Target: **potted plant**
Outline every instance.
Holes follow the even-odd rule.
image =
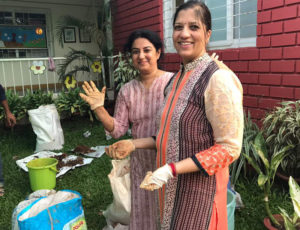
[[[243,154],[244,156],[252,166],[258,174],[258,178],[257,180],[259,187],[263,190],[264,194],[264,204],[266,212],[273,225],[276,227],[280,227],[280,224],[273,215],[270,209],[270,196],[272,185],[273,185],[276,171],[281,162],[289,153],[288,151],[294,147],[293,145],[287,145],[277,150],[271,154],[268,154],[265,140],[261,132],[259,132],[254,141],[253,146],[256,153],[260,158],[262,163],[260,166],[253,158],[253,157]]]
[[[300,188],[296,181],[291,177],[289,179],[289,192],[292,200],[294,211],[293,216],[289,216],[287,211],[282,208],[280,208],[281,214],[284,220],[285,229],[288,230],[293,230],[300,229]]]
[[[280,177],[283,173],[286,177],[286,181],[291,175],[296,181],[300,181],[300,163],[299,165],[300,157],[300,101],[287,101],[281,103],[281,106],[277,107],[266,116],[263,122],[264,134],[266,138],[266,143],[270,153],[276,152],[284,146],[289,145],[293,145],[293,148],[289,149],[287,153],[288,153],[286,158],[282,160],[279,170],[277,173]]]
[[[242,151],[242,153],[239,158],[230,165],[230,182],[233,188],[234,188],[235,185],[241,173],[242,173],[245,178],[248,173],[249,175],[249,169],[253,169],[251,165],[250,168],[248,163],[247,165],[247,161],[243,154],[245,154],[252,157],[252,159],[260,165],[260,161],[259,157],[254,151],[252,143],[253,143],[256,136],[259,132],[260,131],[257,125],[252,121],[250,113],[248,113],[248,116],[244,115],[244,120],[243,141],[241,153]]]

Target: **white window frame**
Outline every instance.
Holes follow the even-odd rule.
[[[234,48],[247,47],[256,47],[256,37],[234,39],[233,36],[234,31],[233,30],[233,16],[234,18],[233,0],[227,0],[227,20],[226,18],[227,24],[227,40],[211,42],[207,45],[210,50],[219,49]],[[177,53],[173,45],[172,38],[172,24],[173,16],[175,12],[176,8],[176,0],[163,0],[163,25],[164,31],[165,53]],[[172,13],[170,14],[170,8]],[[210,1],[206,0],[204,1]]]
[[[53,41],[53,35],[51,30],[52,26],[51,23],[50,10],[46,9],[35,8],[15,7],[3,6],[2,8],[1,6],[1,11],[12,12],[14,18],[16,12],[25,13],[29,13],[44,14],[46,19],[46,26],[45,24],[46,32],[47,48],[43,48],[48,50],[48,56],[53,56],[54,52]],[[22,49],[26,49],[24,48],[15,48],[14,50]],[[31,48],[26,48],[29,49]]]

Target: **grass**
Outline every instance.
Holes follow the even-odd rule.
[[[35,151],[36,137],[30,125],[24,126],[16,126],[13,132],[4,129],[0,127],[1,138],[0,143],[0,150],[2,157],[2,161],[4,169],[5,196],[0,198],[0,230],[11,229],[11,217],[13,210],[17,204],[23,200],[32,192],[30,188],[28,173],[25,172],[18,167],[15,162],[16,159],[21,159],[32,154]],[[56,190],[67,189],[78,191],[83,196],[83,203],[88,229],[102,229],[106,224],[104,217],[97,214],[104,209],[112,202],[112,195],[108,178],[107,177],[112,167],[108,157],[105,155],[100,158],[95,158],[91,164],[71,170],[64,175],[58,178],[57,183]],[[106,145],[111,144],[114,140],[106,141],[105,134],[103,129],[99,122],[92,123],[87,120],[80,120],[62,121],[62,125],[64,133],[65,143],[62,152],[70,150],[80,144],[89,146]],[[83,133],[88,130],[92,132],[91,136],[87,138],[83,137]]]
[[[15,163],[16,159],[21,159],[32,154],[35,150],[36,138],[30,125],[20,126],[15,127],[13,132],[0,127],[1,138],[0,139],[0,149],[4,169],[5,191],[5,196],[0,198],[0,229],[3,230],[11,229],[11,217],[13,210],[17,204],[25,199],[32,192],[30,188],[28,174],[19,168]],[[112,195],[109,181],[107,177],[112,167],[108,157],[105,155],[100,158],[95,158],[91,164],[71,170],[57,180],[56,190],[67,189],[78,191],[83,196],[83,205],[88,228],[90,230],[102,229],[106,224],[104,217],[97,214],[102,210],[105,210],[112,200]],[[245,208],[235,211],[235,229],[238,230],[254,230],[266,229],[263,225],[263,219],[266,215],[264,210],[262,192],[257,185],[255,176],[247,179],[241,178],[236,185],[236,189],[241,195]],[[65,143],[62,152],[68,151],[80,144],[89,146],[106,145],[113,143],[115,140],[106,141],[103,127],[96,121],[92,123],[85,119],[64,120],[61,123],[64,131]],[[285,208],[291,212],[292,208],[287,188],[278,183],[276,183],[271,198],[271,208],[274,213],[279,213],[278,206]],[[83,133],[88,130],[93,134],[87,138],[83,137]]]

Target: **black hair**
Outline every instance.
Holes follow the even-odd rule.
[[[199,17],[201,21],[206,27],[206,31],[212,30],[211,29],[211,23],[212,25],[211,19],[211,15],[210,11],[203,1],[191,0],[184,3],[177,8],[173,19],[173,27],[175,24],[175,22],[179,12],[182,10],[191,9],[195,9],[195,14]]]
[[[146,29],[139,29],[134,31],[130,34],[126,43],[124,46],[124,52],[126,53],[131,52],[132,46],[135,40],[139,38],[144,38],[148,40],[152,43],[156,50],[157,52],[160,48],[161,52],[160,57],[158,60],[158,62],[163,55],[163,45],[162,41],[160,37],[156,32]]]

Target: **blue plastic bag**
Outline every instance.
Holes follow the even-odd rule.
[[[86,230],[87,228],[82,205],[82,197],[78,192],[69,190],[62,190],[53,195],[46,197],[40,198],[29,205],[20,212],[17,217],[18,223],[20,230],[82,230]]]

